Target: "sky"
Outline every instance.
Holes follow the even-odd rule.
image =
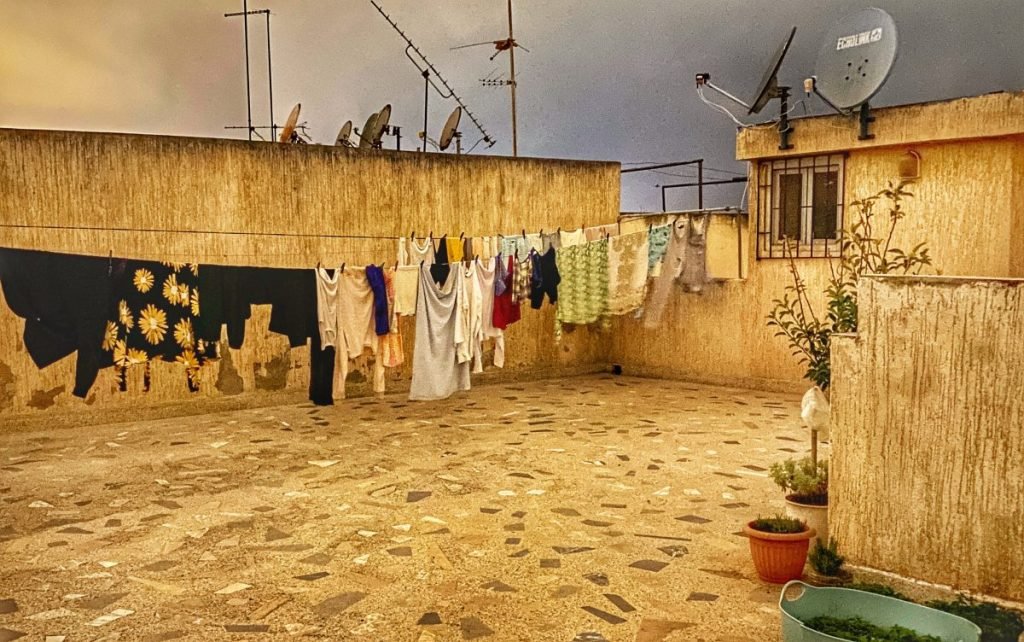
[[[804,98],[801,79],[812,74],[822,38],[835,20],[869,6],[880,6],[893,16],[899,29],[900,54],[890,78],[871,104],[882,106],[1024,88],[1023,0],[514,0],[515,37],[530,52],[517,51],[519,155],[642,163],[706,158],[707,178],[727,177],[746,170],[734,157],[735,125],[699,101],[692,82],[697,72],[711,72],[715,83],[745,98],[754,91],[769,56],[792,25],[797,35],[780,73],[780,83],[795,87],[795,115],[826,113],[818,98]],[[247,122],[242,22],[222,14],[241,10],[242,0],[0,0],[0,127],[80,130],[245,138],[245,131],[223,129]],[[404,53],[405,43],[366,0],[250,0],[249,9],[270,8],[275,121],[281,125],[294,104],[302,102],[302,117],[314,142],[331,145],[342,123],[351,118],[358,127],[385,104],[393,105],[392,124],[403,126],[403,150],[412,148],[423,121],[423,79]],[[490,46],[450,50],[459,45],[507,37],[506,0],[378,0],[456,90],[497,143],[473,153],[511,154],[511,130],[508,88],[481,86],[482,77],[508,78],[507,53],[489,62]],[[659,184],[685,181],[693,172],[685,168],[623,176],[623,211],[661,209]],[[249,19],[253,120],[259,124],[269,123],[265,20],[260,16]],[[427,132],[435,140],[455,103],[431,93]],[[742,187],[707,188],[706,206],[739,205],[744,197]],[[677,189],[670,194],[669,208],[695,207],[695,193]],[[480,138],[465,117],[461,128],[466,148]]]

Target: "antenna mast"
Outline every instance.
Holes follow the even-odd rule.
[[[518,156],[517,135],[516,91],[515,56],[515,41],[513,35],[512,0],[507,0],[508,16],[508,39],[511,44],[509,48],[510,72],[511,109],[513,156]]]
[[[273,103],[273,91],[271,53],[270,22],[271,13],[269,9],[249,10],[247,0],[243,0],[243,11],[223,14],[225,18],[243,16],[246,78],[247,116],[247,126],[226,126],[225,129],[248,129],[248,140],[253,141],[253,134],[259,135],[257,129],[271,129],[271,140],[276,140],[276,133],[277,127],[274,122]],[[266,20],[268,92],[269,96],[269,106],[270,126],[253,126],[252,119],[249,41],[248,32],[248,21],[250,15],[264,15]]]
[[[374,7],[407,43],[405,54],[425,79],[424,96],[424,136],[423,151],[426,151],[428,104],[429,88],[432,87],[443,98],[453,98],[468,116],[480,132],[489,147],[494,145],[495,141],[490,136],[468,107],[444,78],[415,45],[375,0],[369,0]],[[419,59],[419,61],[411,55],[410,51],[414,52]],[[434,81],[433,76],[441,83],[441,87]]]

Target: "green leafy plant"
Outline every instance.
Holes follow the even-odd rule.
[[[904,200],[914,195],[906,189],[906,183],[900,182],[863,199],[852,201],[849,210],[857,213],[840,242],[841,254],[837,265],[830,260],[830,277],[824,292],[826,303],[825,310],[819,312],[798,269],[792,240],[784,239],[784,254],[788,259],[792,282],[786,286],[782,297],[772,301],[773,307],[767,317],[767,325],[776,329],[775,335],[786,341],[792,353],[805,368],[805,377],[828,395],[832,377],[830,354],[831,339],[834,334],[856,332],[858,322],[858,305],[857,284],[861,276],[868,274],[918,274],[932,262],[926,243],[918,243],[908,251],[892,246],[895,230],[907,215],[903,207]],[[816,460],[817,432],[812,430],[812,458]],[[887,216],[880,215],[878,209],[888,208]]]
[[[822,575],[829,577],[835,577],[839,575],[842,567],[845,562],[845,558],[838,553],[838,541],[834,538],[830,538],[828,544],[823,544],[820,537],[816,542],[809,556],[809,560],[815,571]]]
[[[750,524],[751,528],[758,531],[777,534],[790,534],[801,533],[807,530],[807,525],[803,521],[793,518],[778,515],[771,518],[763,518],[759,517]]]
[[[973,622],[980,627],[982,631],[981,642],[1017,642],[1024,630],[1024,618],[1019,612],[1004,608],[994,603],[977,601],[961,595],[954,601],[927,601],[926,606],[954,614]]]
[[[875,583],[855,583],[846,584],[845,588],[853,589],[877,594],[912,602],[911,598],[887,585]]]
[[[775,462],[770,468],[770,475],[773,481],[795,501],[805,504],[818,505],[828,505],[828,461],[813,461],[810,457],[799,460],[788,459],[782,462]]]
[[[805,622],[808,627],[834,637],[855,642],[942,642],[941,638],[929,635],[920,634],[915,631],[900,626],[882,627],[873,624],[859,617],[843,618],[838,618],[830,616],[818,616]]]

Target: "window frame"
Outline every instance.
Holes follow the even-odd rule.
[[[796,258],[830,258],[840,256],[841,252],[845,206],[844,200],[845,184],[845,163],[847,154],[824,154],[808,156],[797,156],[762,160],[757,163],[756,174],[758,203],[756,259]],[[814,191],[815,175],[836,173],[835,216],[835,236],[827,238],[814,238]],[[781,228],[783,224],[782,195],[782,181],[778,177],[800,175],[800,199],[798,204],[800,237],[797,243],[781,235]]]

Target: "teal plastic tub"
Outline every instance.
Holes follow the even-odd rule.
[[[797,580],[786,583],[782,591],[779,604],[781,613],[783,642],[830,642],[842,639],[810,629],[804,623],[818,616],[829,616],[841,618],[859,617],[877,626],[886,627],[897,625],[913,630],[921,634],[935,636],[946,642],[976,642],[980,640],[981,630],[973,623],[961,617],[913,603],[882,595],[845,588],[815,587]]]

